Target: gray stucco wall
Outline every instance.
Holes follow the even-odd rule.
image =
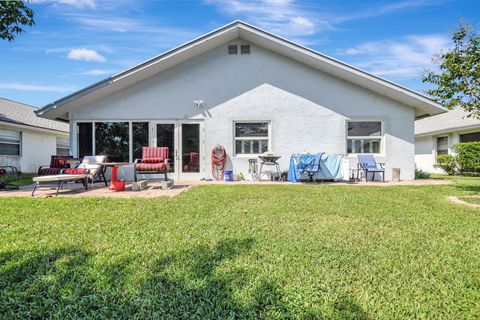
[[[378,161],[386,162],[388,180],[393,167],[401,168],[401,179],[414,179],[414,109],[324,73],[319,72],[300,63],[253,45],[250,55],[228,55],[226,44],[121,91],[75,109],[70,114],[71,121],[82,120],[134,120],[199,119],[204,120],[205,136],[205,176],[210,177],[210,165],[209,151],[217,144],[223,144],[229,153],[234,171],[246,173],[247,167],[247,157],[233,156],[233,120],[267,120],[271,122],[271,152],[282,154],[281,169],[288,169],[289,154],[301,152],[325,152],[331,154],[346,154],[346,119],[368,120],[372,119],[384,121],[384,133],[382,154],[377,157]],[[194,105],[193,100],[204,100],[203,108],[199,109]],[[355,165],[357,157],[351,156],[351,166]],[[239,40],[231,43],[244,43]]]

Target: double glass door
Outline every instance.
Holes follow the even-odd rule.
[[[169,152],[170,176],[177,180],[200,179],[203,175],[203,123],[191,121],[157,121],[151,123],[151,138],[150,145],[160,147],[169,147]]]

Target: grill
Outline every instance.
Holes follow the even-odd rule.
[[[281,156],[273,154],[261,154],[263,155],[259,155],[259,159],[263,161],[265,163],[276,163],[277,160],[281,158]]]
[[[258,156],[261,161],[259,172],[259,173],[260,180],[263,172],[263,166],[273,166],[275,171],[276,171],[276,176],[274,176],[272,172],[270,178],[272,180],[279,180],[281,176],[280,168],[278,162],[277,164],[277,160],[282,157],[281,156],[273,154],[265,153]]]

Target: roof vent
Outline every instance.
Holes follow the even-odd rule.
[[[250,45],[241,45],[241,53],[242,55],[246,54],[250,54]]]
[[[228,48],[228,54],[231,55],[237,55],[238,53],[238,46],[236,45],[229,45]]]

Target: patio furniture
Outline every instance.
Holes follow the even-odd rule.
[[[169,179],[167,174],[170,169],[170,165],[168,161],[169,151],[169,147],[142,147],[142,159],[136,159],[134,163],[134,180],[137,181],[137,175],[140,174],[146,175],[151,174],[156,174],[163,173],[165,177],[165,181]]]
[[[277,160],[281,158],[281,156],[273,154],[268,153],[264,153],[264,154],[258,156],[261,161],[262,159],[262,161],[259,168],[259,180],[261,180],[261,178],[263,166],[273,166],[276,170],[278,179],[279,177],[280,179],[281,174],[279,165],[277,161]],[[271,177],[272,182],[274,180],[273,173]]]
[[[0,166],[0,177],[3,177],[12,175],[16,175],[18,180],[21,174],[15,166]],[[4,180],[0,180],[0,190],[15,190],[19,189],[19,187],[13,184],[8,183]]]
[[[381,173],[382,175],[382,181],[385,181],[385,164],[383,163],[377,163],[373,155],[358,155],[358,161],[357,180],[358,180],[360,171],[363,171],[365,176],[365,180],[367,183],[368,179],[368,172],[373,173],[372,177],[372,181],[376,180],[375,179],[375,174],[377,173]]]
[[[85,156],[81,162],[76,168],[68,168],[63,170],[61,174],[84,174],[88,175],[93,187],[93,182],[94,184],[96,178],[105,183],[105,186],[109,186],[108,185],[105,175],[105,171],[106,169],[104,165],[107,156],[100,155],[102,156]],[[76,159],[69,159],[68,162],[72,162]]]
[[[116,183],[118,183],[119,182],[118,177],[118,168],[125,165],[129,165],[131,163],[125,162],[106,162],[102,163],[98,163],[101,164],[103,166],[112,168],[111,175],[111,180],[109,188],[109,190],[115,191],[116,189]]]
[[[323,153],[319,153],[317,154],[302,154],[299,159],[298,167],[298,171],[301,176],[304,172],[309,178],[310,182],[314,182],[313,176],[319,171],[321,171],[320,163]]]
[[[69,175],[71,174],[62,174],[58,175],[53,175],[33,177],[33,181],[35,182],[35,185],[31,195],[34,196],[35,191],[43,185],[47,185],[50,189],[54,185],[56,188],[56,195],[58,195],[59,190],[62,188],[64,183],[69,182],[81,181],[84,186],[85,186],[85,190],[88,190],[88,176],[83,174]]]
[[[38,174],[39,176],[50,175],[56,175],[61,174],[63,169],[71,167],[70,166],[70,164],[65,160],[72,159],[73,159],[73,156],[68,156],[52,155],[51,157],[51,161],[49,166],[43,165],[45,166],[40,166],[38,170]]]
[[[199,170],[199,153],[195,152],[191,152],[187,154],[189,161],[185,166],[184,164],[184,172],[198,172]]]

